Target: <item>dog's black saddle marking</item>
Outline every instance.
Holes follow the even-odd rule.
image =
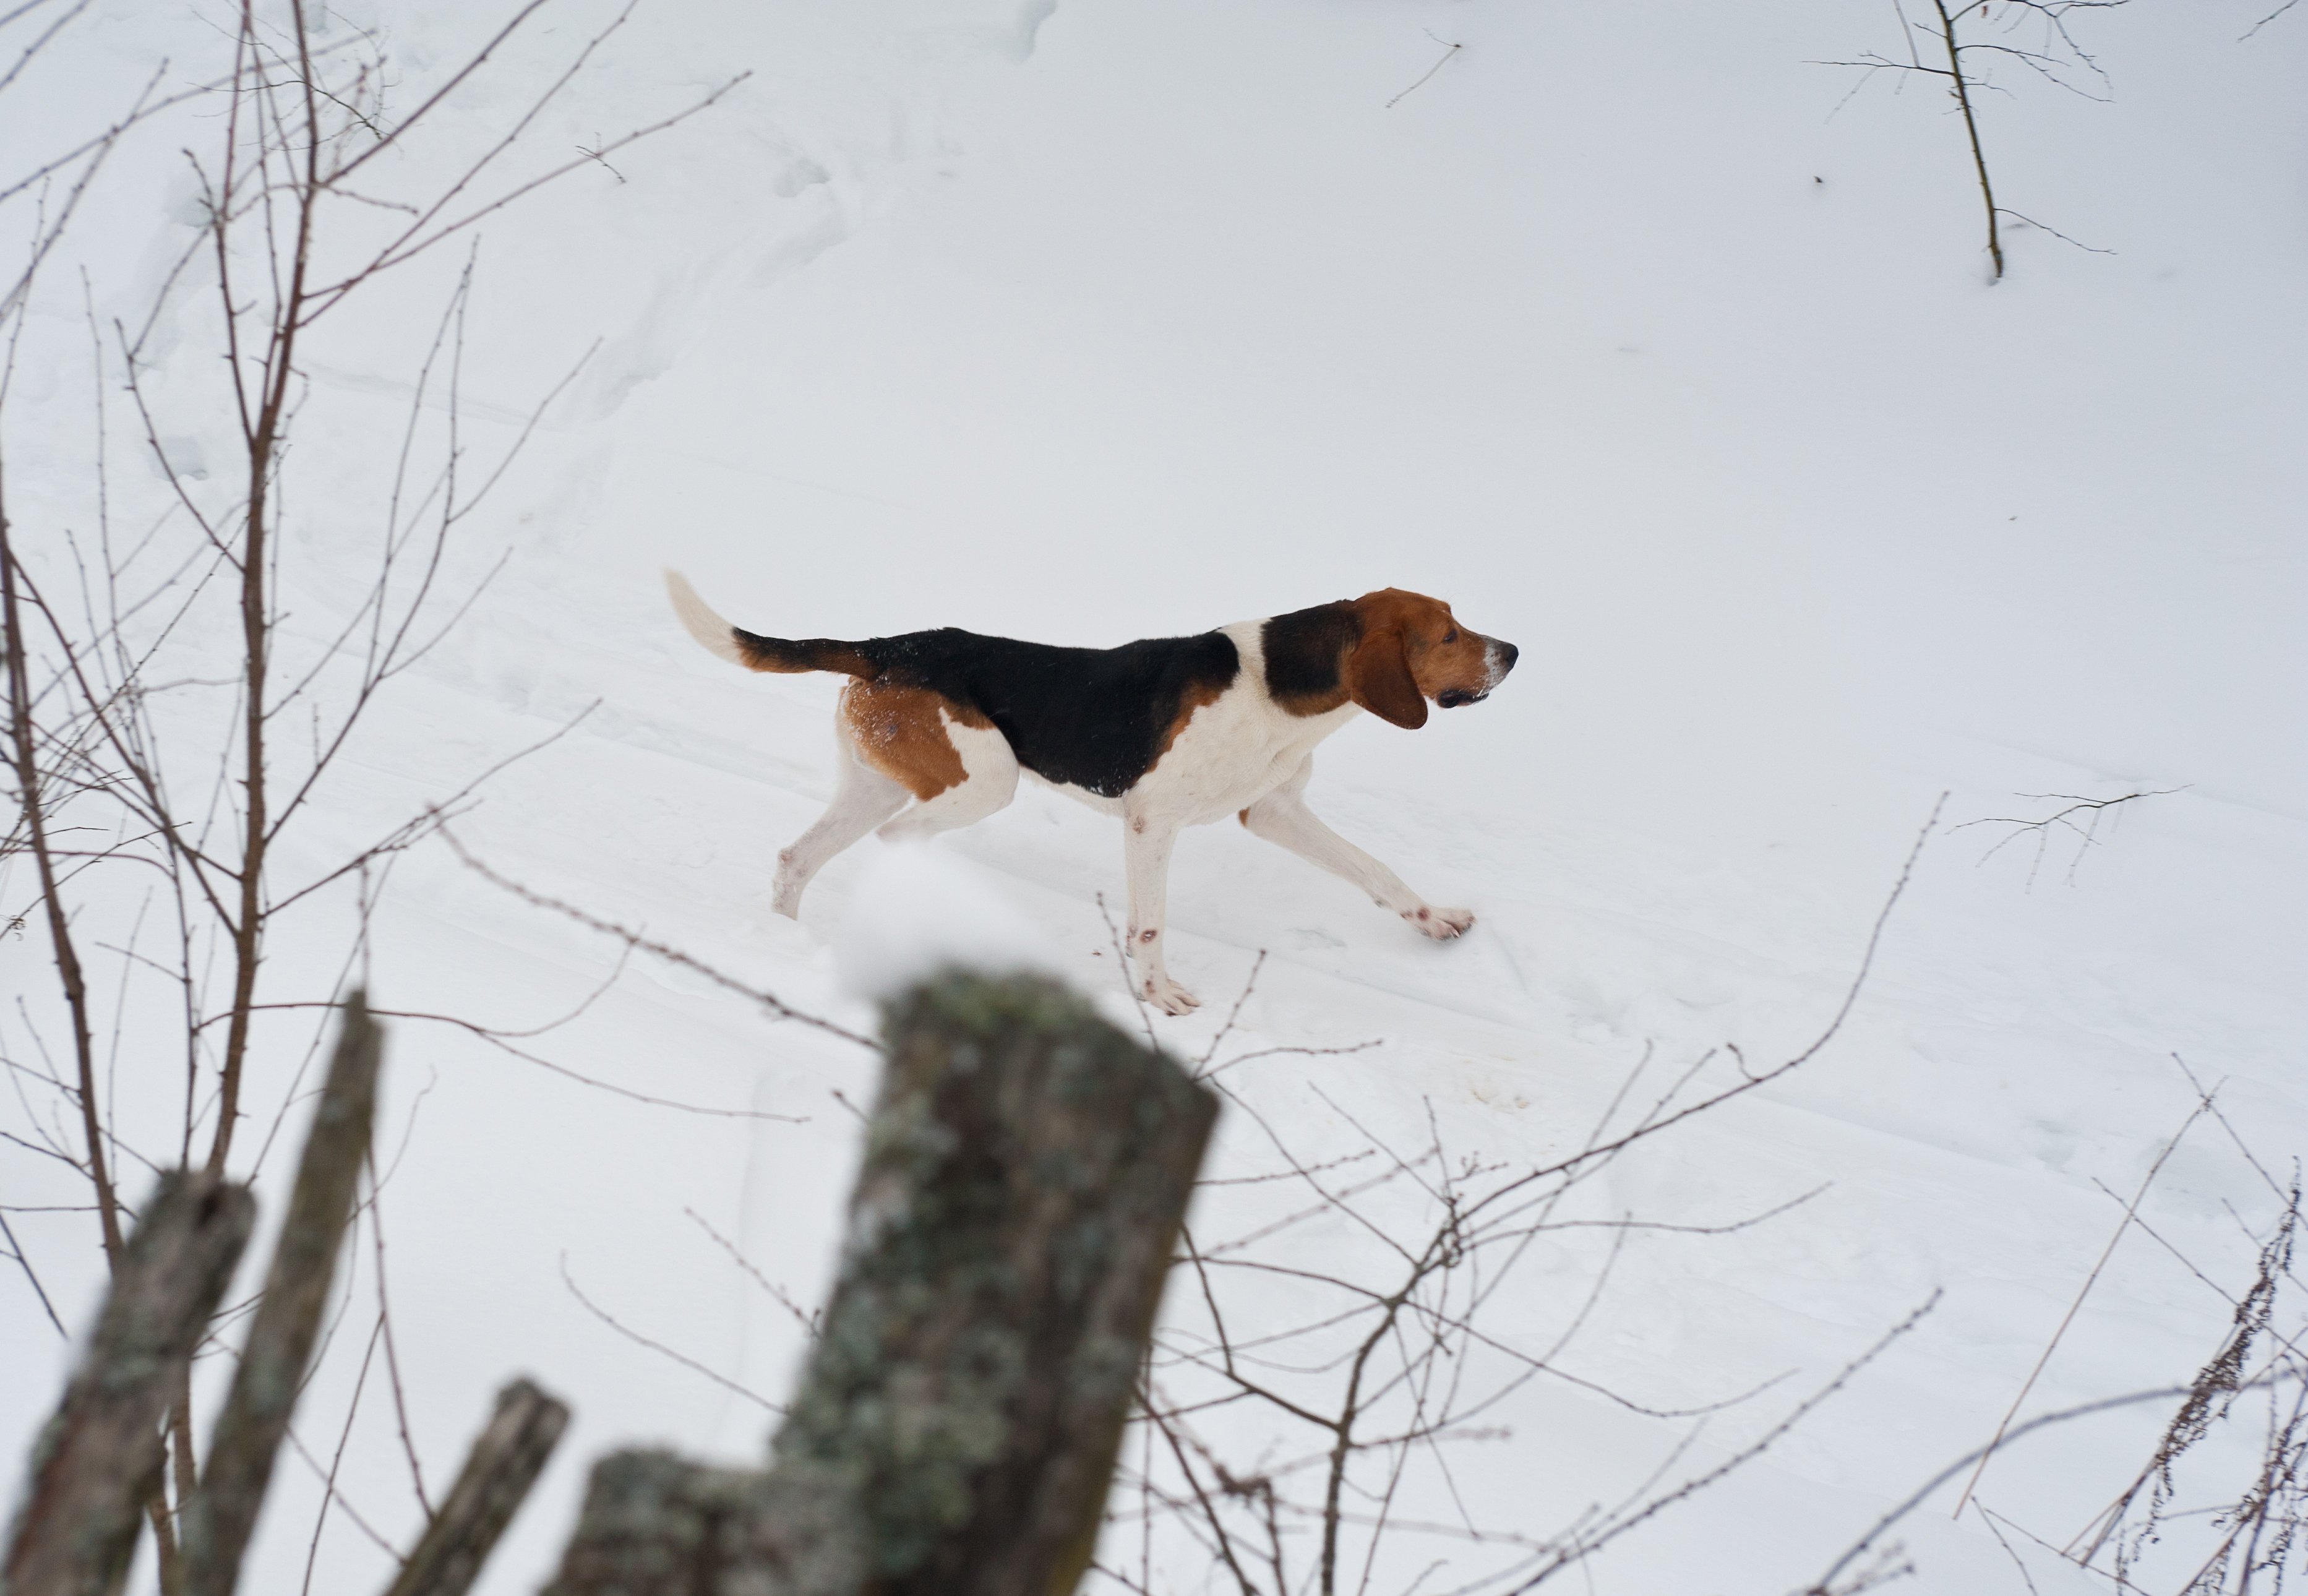
[[[943,628],[862,642],[852,646],[876,669],[876,679],[920,686],[982,713],[1003,733],[1021,764],[1044,779],[1115,798],[1138,782],[1162,755],[1182,711],[1191,703],[1207,703],[1233,684],[1240,671],[1239,651],[1224,633],[1138,641],[1107,650],[1061,647]]]

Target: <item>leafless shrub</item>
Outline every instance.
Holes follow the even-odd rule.
[[[237,0],[220,18],[212,71],[159,70],[105,127],[0,184],[9,237],[30,237],[20,270],[0,280],[0,620],[10,801],[0,851],[0,923],[44,941],[56,980],[23,995],[0,1031],[0,1057],[22,1112],[4,1151],[65,1165],[83,1183],[108,1264],[118,1268],[131,1216],[120,1195],[123,1168],[182,1165],[215,1176],[263,1160],[243,1126],[279,1128],[297,1088],[251,1103],[251,1062],[260,1050],[311,1065],[323,1013],[365,967],[369,916],[402,853],[439,829],[516,751],[467,773],[445,796],[344,845],[313,821],[339,806],[380,698],[440,645],[495,568],[470,542],[477,519],[573,369],[545,385],[523,423],[493,453],[476,445],[462,396],[478,230],[510,203],[714,104],[736,78],[573,158],[531,157],[538,119],[626,19],[575,42],[556,76],[484,149],[459,155],[435,125],[545,4],[530,0],[406,107],[383,39],[291,0]],[[90,215],[106,163],[171,109],[191,116],[187,161],[200,219],[137,311],[99,315],[99,282],[82,274],[78,340],[65,344],[30,308],[60,268],[69,229]],[[336,502],[315,486],[291,443],[326,407],[306,375],[326,339],[354,325],[380,282],[437,261],[438,311],[410,352],[409,401],[398,432],[381,438],[374,507]],[[29,527],[9,496],[10,388],[28,362],[53,371],[82,360],[92,401],[82,505],[49,490]],[[166,1480],[149,1503],[164,1592],[217,1584],[179,1546],[180,1515],[205,1482],[194,1450],[190,1380],[179,1377],[169,1404]],[[86,20],[87,4],[35,0],[0,13],[4,93]],[[405,1407],[382,1279],[383,1254],[374,1167],[354,1214],[374,1238],[379,1320],[368,1340]],[[293,934],[308,970],[315,945],[332,951],[334,971],[288,991],[278,949]],[[196,462],[179,443],[221,417],[230,462]],[[113,474],[123,446],[150,460],[160,502]],[[10,1227],[6,1247],[45,1304],[37,1263]],[[159,358],[170,341],[190,341],[213,359]],[[174,1053],[175,1091],[155,1072],[154,1048]],[[203,1348],[213,1353],[237,1309],[228,1309]],[[409,1447],[412,1493],[433,1515]],[[131,1085],[112,1088],[125,1053]]]
[[[1599,1179],[1632,1150],[1808,1063],[1834,1040],[1856,999],[1916,856],[1912,851],[1884,905],[1843,1003],[1812,1044],[1769,1068],[1753,1068],[1735,1048],[1712,1050],[1653,1086],[1646,1057],[1573,1152],[1535,1169],[1450,1146],[1431,1108],[1419,1139],[1401,1146],[1314,1087],[1312,1094],[1348,1134],[1315,1152],[1314,1135],[1226,1078],[1242,1059],[1217,1060],[1232,1018],[1199,1063],[1203,1076],[1255,1130],[1266,1151],[1259,1167],[1215,1178],[1181,1244],[1182,1289],[1155,1335],[1098,1574],[1111,1587],[1145,1593],[1205,1566],[1208,1585],[1248,1596],[1390,1588],[1520,1593],[1557,1577],[1760,1456],[1929,1311],[1928,1301],[1845,1367],[1749,1428],[1745,1441],[1707,1465],[1689,1454],[1709,1418],[1761,1398],[1778,1380],[1679,1409],[1645,1402],[1580,1373],[1572,1349],[1610,1288],[1613,1268],[1629,1238],[1648,1231],[1706,1238],[1769,1222],[1819,1194],[1804,1192],[1764,1210],[1699,1225],[1650,1222],[1598,1202]],[[1519,1393],[1538,1383],[1562,1383],[1633,1412],[1690,1428],[1650,1476],[1554,1525],[1487,1521],[1460,1488]],[[1529,1346],[1498,1329],[1498,1310],[1520,1268],[1580,1237],[1601,1244],[1576,1289],[1583,1295],[1544,1347]]]
[[[2255,1373],[2254,1349],[2269,1337],[2281,1288],[2289,1274],[2300,1216],[2300,1186],[2295,1174],[2282,1215],[2259,1252],[2254,1277],[2235,1307],[2233,1325],[2224,1343],[2198,1374],[2140,1474],[2115,1500],[2093,1533],[2073,1547],[2073,1559],[2088,1567],[2105,1548],[2119,1587],[2129,1581],[2152,1547],[2168,1533],[2182,1495],[2176,1474],[2187,1454],[2218,1426],[2233,1420],[2237,1402],[2249,1393],[2264,1404],[2259,1419],[2264,1434],[2258,1470],[2234,1499],[2209,1515],[2218,1536],[2200,1567],[2180,1589],[2186,1596],[2209,1596],[2231,1588],[2248,1589],[2256,1576],[2265,1576],[2271,1591],[2281,1591],[2290,1567],[2292,1546],[2308,1515],[2308,1486],[2300,1474],[2308,1449],[2303,1407],[2308,1403],[2308,1364],[2296,1350],[2298,1328]]]
[[[2279,1182],[2237,1131],[2217,1098],[2191,1074],[2200,1102],[2190,1121],[2216,1124],[2277,1203],[2274,1217],[2249,1237],[2252,1250],[2248,1282],[2231,1300],[2230,1322],[2206,1363],[2183,1385],[2107,1397],[2014,1423],[2011,1414],[1987,1445],[1944,1468],[1873,1525],[1802,1596],[1846,1596],[1883,1582],[1873,1572],[1906,1564],[1894,1531],[1942,1488],[1968,1475],[1954,1512],[1973,1514],[2012,1557],[2016,1589],[2034,1590],[2030,1558],[2102,1579],[2115,1596],[2276,1596],[2301,1569],[2308,1517],[2308,1293],[2293,1268],[2303,1202],[2299,1174]],[[2066,1534],[1987,1502],[1981,1482],[1988,1465],[2040,1432],[2090,1421],[2104,1413],[2175,1402],[2146,1459],[2081,1529]],[[2178,1260],[2209,1285],[2215,1280],[2204,1262],[2175,1252]],[[2114,1238],[2136,1227],[2142,1183]],[[2056,1333],[2035,1372],[2057,1347]]]

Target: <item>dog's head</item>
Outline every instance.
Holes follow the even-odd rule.
[[[1359,620],[1359,635],[1346,656],[1342,674],[1347,693],[1358,705],[1397,726],[1416,729],[1427,720],[1427,700],[1447,709],[1480,702],[1507,676],[1519,656],[1515,646],[1460,625],[1446,602],[1391,587],[1365,595],[1347,606]]]

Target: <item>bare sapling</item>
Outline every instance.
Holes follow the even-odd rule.
[[[0,181],[0,220],[30,247],[0,278],[0,755],[10,793],[0,850],[0,920],[37,945],[55,977],[0,1017],[0,1055],[16,1088],[0,1154],[70,1174],[103,1257],[116,1277],[130,1245],[123,1173],[177,1167],[247,1178],[262,1164],[321,1048],[332,1006],[365,971],[372,916],[399,858],[464,807],[495,772],[530,749],[506,749],[361,836],[340,826],[378,710],[472,606],[497,562],[487,513],[544,412],[576,372],[545,377],[525,420],[483,438],[464,400],[478,237],[519,200],[706,109],[736,87],[734,75],[572,153],[540,141],[581,73],[625,23],[624,13],[567,46],[535,95],[511,105],[484,143],[460,148],[450,115],[535,33],[547,0],[528,0],[481,31],[469,53],[416,76],[390,56],[383,38],[296,0],[228,4],[202,60],[162,63],[89,134],[65,132]],[[145,1503],[165,1596],[229,1587],[284,1422],[252,1386],[218,1412],[220,1488],[205,1493],[191,1371],[177,1369],[166,1402],[167,1464]],[[373,350],[377,312],[408,326],[409,298],[379,298],[389,280],[435,304],[407,346],[406,410],[397,429],[340,428],[374,440],[373,495],[329,493],[323,435],[342,394],[311,380],[314,364]],[[120,212],[106,178],[130,160],[179,167],[194,211],[142,288],[117,248],[72,259],[74,229]],[[71,0],[36,0],[0,13],[0,95],[35,78],[98,21]],[[378,1327],[419,1514],[434,1520],[408,1427],[383,1283],[381,1221],[372,1188],[352,1212],[372,1236]],[[313,1333],[281,1291],[269,1287],[242,1363],[297,1364]],[[56,447],[73,429],[51,399],[38,414],[10,400],[29,368],[86,401],[80,465]],[[41,1243],[9,1224],[6,1252],[59,1330],[67,1319],[42,1276]],[[343,1505],[332,1476],[319,1513]],[[195,1363],[223,1346],[195,1335]]]
[[[2003,222],[2007,219],[2032,226],[2092,253],[2113,253],[2083,244],[1998,202],[1980,116],[1982,97],[2008,91],[1994,76],[1997,65],[2016,69],[2085,99],[2109,99],[2108,75],[2069,29],[2071,13],[2114,9],[2128,0],[1927,0],[1931,11],[1914,22],[1895,0],[1904,58],[1870,50],[1850,59],[1813,63],[1862,69],[1854,95],[1879,73],[1937,81],[1945,88],[1960,124],[1983,212],[1991,283],[2000,281],[2004,272]]]

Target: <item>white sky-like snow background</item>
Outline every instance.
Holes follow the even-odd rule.
[[[1807,1577],[1902,1494],[1994,1428],[2193,1096],[2172,1054],[2209,1080],[2262,1158],[2308,1148],[2308,12],[2159,0],[2078,19],[2114,98],[2100,104],[2005,71],[1982,111],[2000,196],[2089,252],[2031,228],[1991,289],[1960,129],[1930,89],[1812,63],[1902,49],[1890,5],[1856,0],[1574,6],[1554,0],[658,1],[615,35],[530,136],[538,167],[754,72],[726,100],[494,219],[482,230],[462,424],[477,451],[502,450],[521,418],[597,340],[599,349],[469,525],[460,580],[510,553],[469,619],[396,686],[302,846],[311,862],[392,824],[590,704],[575,731],[496,779],[459,834],[494,866],[857,1026],[831,950],[876,843],[837,861],[795,926],[768,911],[775,854],[830,791],[833,682],[746,677],[677,629],[657,577],[671,565],[741,625],[831,637],[960,625],[1058,643],[1178,634],[1399,584],[1447,599],[1522,661],[1491,702],[1412,735],[1365,718],[1323,746],[1310,798],[1429,897],[1482,922],[1463,944],[1426,944],[1317,872],[1230,826],[1189,833],[1170,879],[1173,971],[1210,1005],[1164,1039],[1198,1052],[1263,949],[1242,1046],[1386,1044],[1348,1057],[1275,1059],[1241,1083],[1319,1141],[1333,1111],[1416,1135],[1430,1100],[1452,1142],[1511,1161],[1560,1152],[1646,1049],[1799,1047],[1833,1012],[1900,860],[1942,789],[1951,824],[2042,811],[2024,793],[2185,789],[2131,806],[2073,869],[1943,829],[1887,935],[1875,978],[1829,1052],[1614,1175],[1611,1201],[1687,1224],[1720,1223],[1830,1182],[1804,1207],[1752,1232],[1632,1244],[1572,1361],[1584,1376],[1666,1407],[1793,1370],[1806,1390],[1943,1287],[1940,1308],[1735,1485],[1664,1518],[1592,1567],[1593,1590],[1779,1592]],[[444,1480],[498,1383],[517,1371],[577,1410],[482,1589],[533,1588],[562,1540],[585,1470],[607,1447],[659,1439],[702,1456],[759,1455],[759,1409],[598,1322],[561,1273],[633,1328],[773,1397],[800,1341],[685,1212],[806,1299],[821,1291],[870,1061],[638,960],[589,1011],[536,1045],[631,1091],[807,1122],[698,1117],[573,1085],[438,1026],[395,1030],[380,1139],[400,1161],[383,1201],[400,1362],[430,1477]],[[9,509],[35,569],[59,570],[93,457],[81,268],[100,316],[137,315],[197,221],[185,117],[151,127],[115,159],[38,297],[4,417]],[[283,586],[295,628],[319,637],[356,595],[380,471],[460,256],[385,286],[308,349]],[[615,948],[466,873],[437,846],[398,867],[375,926],[372,989],[386,1005],[534,1025],[569,1009],[609,972]],[[1044,791],[936,843],[1124,1014],[1095,894],[1117,894],[1114,823]],[[2229,1307],[2141,1236],[2122,1247],[2037,1387],[2045,1409],[2185,1378],[2219,1342]],[[160,59],[211,71],[214,19],[174,6],[100,2],[0,102],[0,178],[112,116]],[[1536,1387],[1478,1458],[1494,1516],[1549,1528],[1621,1475],[1641,1478],[1683,1430]],[[2202,1265],[2240,1280],[2267,1188],[2216,1130],[2172,1156],[2141,1213]],[[408,160],[408,179],[495,134],[612,12],[585,0],[550,8]],[[2065,1533],[2128,1475],[2148,1416],[2029,1443],[1987,1493]],[[68,1366],[20,1272],[0,1276],[0,1456],[17,1458]],[[148,375],[178,464],[230,461],[211,359],[189,315]],[[383,31],[410,102],[495,25],[478,7],[365,2],[340,14]],[[373,1391],[340,1484],[390,1537],[415,1523],[389,1409]],[[1926,1513],[1912,1590],[2020,1588],[1985,1530]],[[11,1213],[60,1307],[85,1317],[100,1284],[86,1215]],[[176,1058],[130,1014],[114,1083],[123,1126],[175,1114]],[[248,1585],[294,1591],[316,1493],[288,1458]],[[267,967],[282,992],[327,989],[342,961],[323,915]],[[0,1143],[0,1204],[76,1202],[53,1160]],[[112,513],[157,512],[164,487],[115,415]],[[312,1588],[381,1587],[382,1554],[340,1521]],[[299,1433],[332,1444],[356,1365],[340,1348],[306,1395]],[[288,1093],[310,1021],[281,1023],[251,1100],[272,1113]],[[10,1008],[52,977],[37,932],[0,945]],[[1554,1281],[1504,1307],[1506,1334],[1539,1333]],[[1719,1419],[1704,1448],[1749,1439],[1772,1415]],[[2045,1593],[2105,1587],[2034,1565]]]

